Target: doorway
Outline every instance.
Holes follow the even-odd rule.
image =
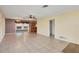
[[[49,20],[49,35],[50,37],[54,37],[55,35],[55,19],[51,20]]]

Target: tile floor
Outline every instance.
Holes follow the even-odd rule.
[[[30,33],[20,32],[22,33],[19,32],[17,33],[7,33],[4,38],[2,42],[0,44],[0,53],[59,53],[63,51],[63,49],[70,43],[63,41],[52,38],[47,37],[42,35]]]

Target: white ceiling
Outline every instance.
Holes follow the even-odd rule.
[[[20,18],[18,19],[22,18],[20,19],[29,17],[30,14],[36,16],[38,18],[46,16],[50,16],[57,15],[61,13],[75,10],[79,10],[79,6],[74,5],[76,6],[72,5],[49,5],[48,7],[44,8],[42,8],[42,5],[1,5],[0,8],[3,12],[7,19],[8,18]]]

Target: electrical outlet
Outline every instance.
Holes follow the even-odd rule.
[[[60,36],[58,37],[62,39],[68,39],[66,37]]]

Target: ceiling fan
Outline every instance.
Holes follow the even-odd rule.
[[[29,15],[29,19],[30,18],[37,20],[37,18],[35,16],[31,15]]]
[[[38,19],[34,16],[32,15],[27,16],[23,17],[23,19],[36,19],[34,20]]]

